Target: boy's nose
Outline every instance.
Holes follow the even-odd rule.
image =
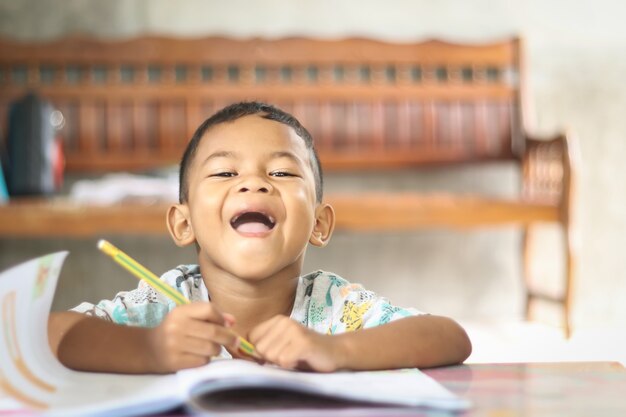
[[[271,189],[271,185],[267,182],[260,178],[255,176],[253,178],[252,176],[243,180],[239,185],[238,192],[252,192],[269,193]]]

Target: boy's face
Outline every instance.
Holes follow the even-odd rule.
[[[309,155],[303,140],[289,126],[251,114],[231,122],[219,124],[209,129],[200,143],[190,168],[188,177],[189,197],[186,206],[189,228],[200,248],[200,264],[205,270],[220,269],[239,277],[251,279],[267,277],[287,268],[294,268],[294,274],[300,274],[307,242],[317,243],[312,237],[319,226],[317,215],[325,208],[316,202],[315,183]]]

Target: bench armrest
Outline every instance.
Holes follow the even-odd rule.
[[[563,133],[550,138],[541,138],[526,136],[524,154],[522,158],[522,198],[526,200],[548,202],[558,205],[561,210],[561,222],[569,222],[571,214],[571,209],[575,192],[574,188],[577,162],[577,155],[574,142],[571,135]]]

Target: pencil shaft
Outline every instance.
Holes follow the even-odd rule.
[[[188,304],[189,300],[172,287],[159,279],[157,276],[119,249],[106,240],[100,240],[98,246],[104,253],[108,255],[117,263],[137,278],[145,281],[160,293],[168,297],[178,305]],[[239,349],[244,353],[258,358],[258,354],[255,351],[255,346],[242,337],[238,335],[239,343]]]
[[[148,284],[152,286],[158,291],[172,300],[178,305],[182,305],[190,302],[188,300],[172,287],[164,283],[153,274],[140,265],[139,265],[131,259],[120,254],[114,256],[114,260],[124,267],[130,272],[140,279],[144,279]]]
[[[243,337],[239,336],[240,346],[239,344],[239,349],[245,353],[252,356],[257,357],[259,356],[256,354],[254,346],[249,342],[245,339]]]
[[[159,279],[157,276],[119,249],[107,241],[101,240],[98,245],[100,249],[137,278],[145,280],[151,286],[164,295],[168,297],[178,305],[186,304],[190,302],[177,291],[173,288]]]

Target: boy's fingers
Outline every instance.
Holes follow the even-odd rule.
[[[196,302],[184,306],[186,315],[191,318],[207,321],[218,324],[223,325],[225,324],[225,319],[222,313],[215,307],[211,303],[205,302]]]
[[[285,351],[292,342],[288,335],[271,335],[273,336],[266,339],[263,339],[262,344],[257,344],[257,349],[264,357],[273,362],[277,362],[277,361]]]
[[[218,344],[230,347],[235,346],[237,342],[237,335],[229,329],[220,325],[197,320],[193,320],[186,324],[185,334],[189,337],[195,338],[206,341],[218,343]]]
[[[231,327],[234,326],[236,321],[234,316],[232,314],[226,313],[222,313],[223,316],[225,321],[224,325],[227,327]]]
[[[176,370],[182,369],[193,368],[205,365],[210,362],[210,357],[204,356],[188,353],[182,353],[176,365]]]
[[[272,318],[263,322],[252,329],[249,334],[250,341],[255,345],[268,334],[271,330],[276,330],[280,323],[280,316],[276,316]]]
[[[193,337],[189,337],[185,339],[184,346],[184,353],[191,354],[204,357],[209,357],[218,355],[221,351],[221,344]]]
[[[278,316],[267,321],[256,327],[251,335],[252,341],[255,345],[258,351],[265,357],[274,360],[287,345],[292,338],[292,327],[297,324],[287,317],[282,316]]]

